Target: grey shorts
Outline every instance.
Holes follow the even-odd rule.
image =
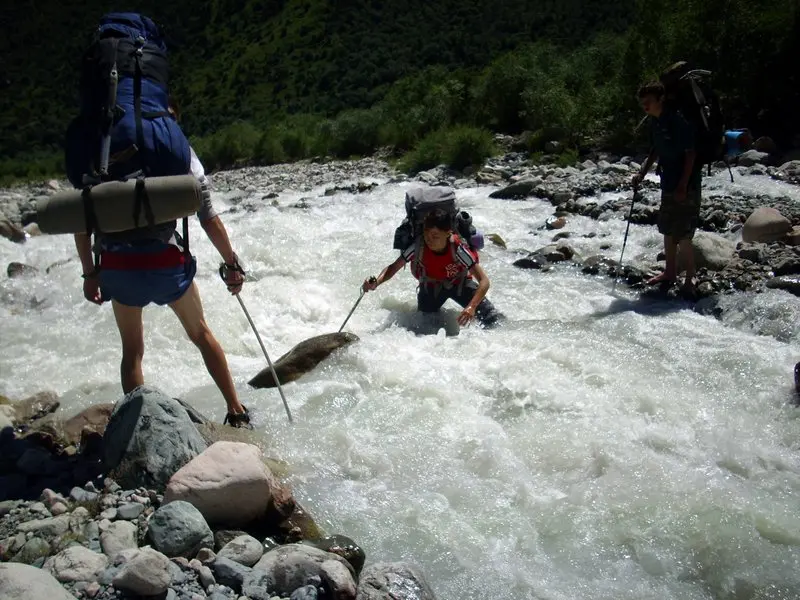
[[[663,235],[672,237],[676,242],[685,239],[692,239],[699,223],[701,196],[700,190],[689,189],[684,202],[677,202],[672,192],[662,192],[661,201],[657,225],[658,231]]]

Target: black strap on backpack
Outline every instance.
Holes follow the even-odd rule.
[[[144,135],[143,131],[141,103],[142,87],[142,72],[141,63],[143,40],[139,38],[134,54],[135,65],[134,84],[134,115],[136,131],[136,138],[140,153],[145,152]],[[148,175],[149,170],[146,162],[141,154],[139,156],[140,166],[143,174]]]
[[[145,188],[145,179],[142,175],[136,178],[135,189],[135,196],[133,216],[134,226],[139,227],[140,214],[144,206],[146,226],[155,227],[155,219],[150,200]]]
[[[185,263],[186,270],[188,275],[191,256],[189,245],[188,216],[182,219],[183,231],[183,239]]]
[[[92,186],[90,185],[83,188],[82,193],[82,199],[84,211],[84,217],[86,225],[86,234],[91,242],[92,234],[99,231],[96,214],[94,208],[94,200],[92,196]],[[94,269],[96,273],[100,267],[100,255],[94,244],[92,244]]]

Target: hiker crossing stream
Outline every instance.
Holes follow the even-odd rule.
[[[508,320],[494,330],[457,327],[458,306],[449,302],[438,320],[416,314],[415,281],[406,269],[363,299],[345,327],[360,340],[336,351],[305,376],[283,386],[295,423],[289,425],[277,389],[252,389],[246,382],[265,367],[264,357],[246,318],[217,275],[218,259],[194,218],[190,225],[206,319],[224,348],[242,400],[263,436],[265,452],[288,462],[294,493],[326,530],[347,532],[373,560],[410,560],[421,564],[438,598],[591,600],[785,598],[800,597],[800,413],[792,402],[792,370],[800,355],[797,299],[783,291],[725,297],[720,304],[721,320],[698,313],[687,302],[638,299],[638,293],[606,277],[586,275],[565,263],[545,272],[513,267],[520,254],[549,244],[555,233],[542,227],[554,208],[542,200],[490,200],[491,186],[456,190],[460,206],[471,213],[478,229],[503,236],[507,249],[488,242],[480,260],[492,283],[488,296]],[[371,191],[325,194],[325,187],[283,193],[269,201],[255,182],[251,191],[215,191],[214,200],[249,275],[241,295],[273,361],[306,338],[337,331],[359,295],[361,283],[395,258],[391,238],[403,215],[403,196],[410,183],[389,183],[383,177]],[[39,273],[0,281],[0,393],[16,398],[52,388],[67,411],[119,399],[119,341],[111,308],[84,301],[77,262],[44,268],[75,253],[71,236],[41,236],[18,246],[0,238],[0,262],[32,264]],[[171,311],[148,306],[145,313],[145,380],[222,422],[225,404]],[[626,222],[569,216],[566,240],[577,255],[619,257]],[[654,227],[633,225],[625,252],[626,262],[652,262],[663,242]],[[787,193],[788,186],[753,176],[725,185],[726,172],[715,177],[719,185],[750,186],[766,193]],[[625,198],[623,191],[600,198]]]

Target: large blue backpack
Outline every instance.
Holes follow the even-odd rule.
[[[190,172],[190,144],[169,111],[168,66],[166,45],[157,26],[150,18],[134,13],[109,13],[101,18],[94,39],[82,57],[80,85],[80,113],[68,127],[66,145],[66,163],[68,178],[75,187],[81,188],[104,181],[124,179],[135,176],[183,175]]]

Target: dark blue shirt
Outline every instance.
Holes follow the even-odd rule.
[[[678,111],[665,109],[659,117],[648,117],[649,127],[650,146],[658,156],[659,162],[662,192],[674,192],[683,174],[686,152],[695,149],[694,131],[692,127]],[[696,162],[688,182],[688,188],[699,189],[701,185],[702,167]]]

